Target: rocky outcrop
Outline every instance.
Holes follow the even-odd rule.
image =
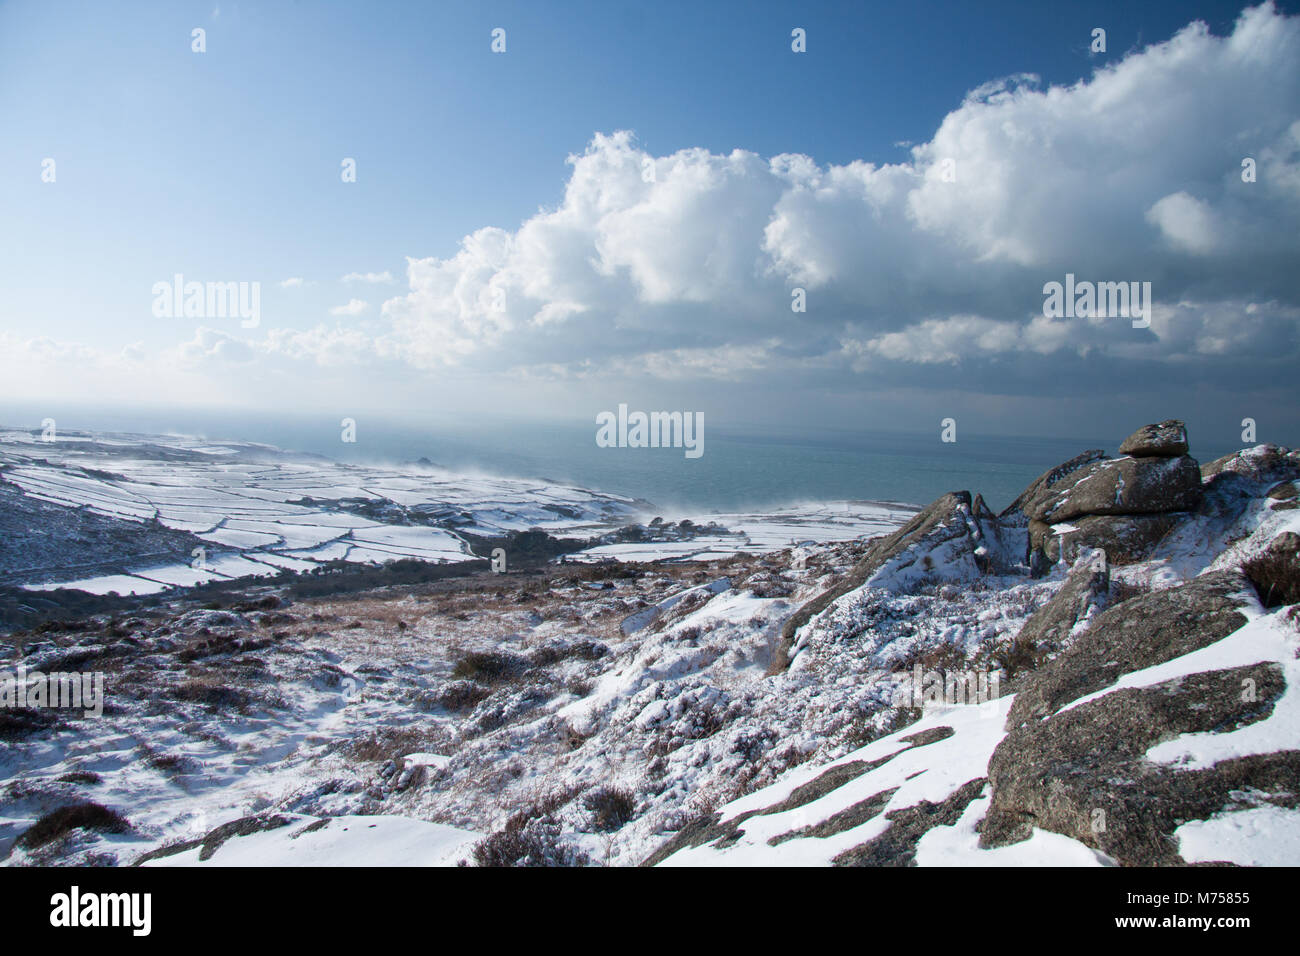
[[[1059,591],[1027,620],[1017,636],[1018,641],[1043,653],[1054,654],[1069,646],[1076,626],[1104,608],[1110,592],[1110,576],[1105,554],[1099,550],[1079,556]]]
[[[1160,423],[1143,426],[1127,438],[1119,447],[1119,454],[1137,457],[1173,457],[1186,455],[1189,450],[1186,428],[1183,422],[1176,420],[1167,420]]]
[[[1272,504],[1273,510],[1289,510],[1295,507],[1295,503],[1300,494],[1300,489],[1294,481],[1280,483],[1269,491],[1267,497],[1273,501],[1277,502],[1290,503],[1285,507],[1278,504]]]
[[[897,532],[877,540],[850,573],[800,608],[786,623],[767,673],[783,672],[799,646],[799,632],[840,598],[866,585],[876,584],[896,590],[927,580],[972,578],[981,573],[1010,571],[1017,565],[1040,575],[1061,560],[1072,560],[1088,549],[1101,549],[1108,563],[1127,564],[1142,560],[1202,501],[1202,477],[1197,461],[1187,454],[1187,431],[1182,421],[1172,420],[1142,427],[1122,443],[1132,454],[1108,459],[1102,450],[1088,450],[1042,474],[996,518],[981,497],[962,490],[941,496]]]
[[[1300,789],[1300,751],[1284,751],[1231,758],[1204,769],[1182,770],[1147,760],[1146,751],[1154,745],[1189,733],[1228,732],[1269,717],[1286,684],[1276,663],[1262,663],[1226,670],[1200,673],[1148,687],[1121,689],[1026,729],[1011,732],[999,746],[989,766],[993,803],[981,826],[981,847],[1002,847],[1030,837],[1034,828],[1060,833],[1098,849],[1123,866],[1182,865],[1174,832],[1188,820],[1205,820],[1218,813],[1255,805],[1296,806]],[[1254,687],[1253,699],[1244,699],[1242,687]]]
[[[1108,459],[1085,466],[1067,482],[1062,482],[1028,504],[1025,512],[1031,520],[1055,523],[1089,515],[1124,515],[1164,513],[1191,510],[1199,502],[1201,491],[1200,469],[1195,459],[1185,455],[1171,458],[1148,457]]]
[[[1073,473],[1087,465],[1105,458],[1105,451],[1098,449],[1086,451],[1042,474],[1033,482],[999,516],[999,521],[1005,526],[1023,526],[1029,522],[1030,503],[1046,497],[1050,494],[1052,489]]]
[[[896,532],[875,540],[858,563],[833,586],[803,605],[784,625],[780,642],[769,666],[768,673],[779,673],[788,667],[799,630],[838,599],[852,591],[888,576],[895,579],[918,581],[934,577],[974,577],[1000,559],[1001,547],[996,528],[997,522],[979,497],[973,503],[969,491],[957,491],[943,495]]]
[[[1061,550],[1065,548],[1065,560],[1069,560],[1082,550],[1097,549],[1104,551],[1109,562],[1118,565],[1131,564],[1148,556],[1154,548],[1186,516],[1181,513],[1140,515],[1090,515],[1070,522],[1071,530],[1057,529],[1045,522],[1034,521],[1029,524],[1029,546],[1031,553],[1041,554],[1052,565],[1062,559]]]
[[[904,867],[914,865],[918,843],[933,828],[954,826],[964,811],[983,791],[986,781],[980,777],[965,783],[941,802],[924,801],[884,814],[890,825],[884,833],[835,857],[832,865],[861,867],[878,866]]]
[[[1185,585],[1135,597],[1104,612],[1089,630],[1089,637],[1034,673],[1020,686],[1008,718],[1008,727],[1017,727],[1047,717],[1073,700],[1108,686],[1121,675],[1167,661],[1217,641],[1247,622],[1240,609],[1252,599],[1250,584],[1237,572],[1217,572],[1202,576]]]
[[[1237,572],[1214,572],[1177,587],[1131,599],[1103,613],[1080,641],[1022,682],[1007,718],[1007,735],[993,753],[988,769],[993,801],[981,826],[981,847],[1007,846],[1028,837],[1036,827],[1070,836],[1127,865],[1180,865],[1174,831],[1183,823],[1233,809],[1247,790],[1258,803],[1294,807],[1300,800],[1300,751],[1286,751],[1237,757],[1187,769],[1147,759],[1151,747],[1189,733],[1226,733],[1269,717],[1286,686],[1280,664],[1268,661],[1178,676],[1144,686],[1124,687],[1115,683],[1125,675],[1173,660],[1219,641],[1247,623],[1243,610],[1255,602],[1247,581]]]
[[[1041,573],[1060,559],[1064,541],[1067,560],[1081,548],[1101,548],[1113,564],[1125,564],[1144,559],[1183,518],[1199,506],[1203,498],[1201,469],[1188,452],[1186,426],[1179,420],[1170,420],[1140,428],[1121,445],[1122,457],[1108,459],[1098,452],[1087,452],[1039,477],[1000,518],[1002,526],[1028,527],[1026,562],[1035,573]]]
[[[1300,479],[1300,451],[1270,444],[1261,444],[1222,457],[1203,466],[1201,470],[1203,479],[1211,479],[1228,474],[1238,475],[1253,482],[1273,483]]]

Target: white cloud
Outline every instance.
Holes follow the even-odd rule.
[[[780,383],[780,395],[796,402],[799,391],[927,388],[1046,395],[1081,389],[1180,387],[1254,388],[1263,373],[1300,357],[1300,120],[1300,22],[1266,6],[1247,11],[1226,38],[1195,24],[1070,86],[1045,88],[1031,75],[996,80],[970,92],[902,162],[821,164],[813,157],[692,148],[651,156],[627,131],[596,135],[571,164],[562,199],[511,230],[485,226],[464,237],[450,255],[407,258],[406,291],[385,300],[377,318],[360,298],[328,311],[351,322],[304,330],[266,329],[247,341],[207,329],[168,353],[182,367],[244,383],[264,379],[308,393],[322,382],[368,394],[381,376],[391,394],[473,383],[505,404],[509,383],[526,383],[529,403],[551,381],[670,382],[675,393],[697,383]],[[1067,274],[1093,281],[1151,281],[1156,305],[1149,330],[1122,320],[1046,319],[1041,287]],[[89,363],[109,370],[139,356],[134,348],[72,358],[66,343],[0,341],[17,373]],[[385,273],[348,273],[343,280],[377,285],[394,277]],[[1257,160],[1257,182],[1241,181],[1241,159]],[[791,290],[806,290],[807,312],[791,312]],[[255,377],[244,363],[260,363],[276,374]],[[314,284],[294,277],[285,288]]]
[[[270,329],[259,348],[269,354],[280,355],[297,360],[309,360],[324,366],[338,366],[363,363],[377,356],[371,336],[360,330],[318,326],[305,332],[286,329]]]
[[[1280,350],[1284,354],[1295,350],[1300,322],[1300,307],[1234,300],[1229,302],[1154,304],[1150,331],[1134,336],[1129,318],[1051,319],[1039,314],[1025,323],[973,315],[960,315],[927,319],[899,331],[866,337],[848,335],[841,340],[840,351],[858,372],[878,368],[878,360],[924,365],[956,364],[1020,352],[1038,356],[1106,354],[1110,357],[1184,363],[1197,357],[1231,355],[1266,358]]]
[[[47,368],[61,366],[71,368],[92,364],[101,366],[114,363],[114,356],[79,343],[57,340],[46,336],[24,337],[17,334],[0,330],[0,355],[4,360],[3,368],[12,373],[22,369],[34,367]]]
[[[302,288],[305,284],[305,280],[301,277],[292,277],[281,281],[279,284],[281,288]]]
[[[364,300],[353,298],[347,303],[343,305],[332,307],[329,311],[331,315],[342,316],[357,316],[363,314],[369,307],[368,303]]]
[[[1156,226],[1173,247],[1198,255],[1207,255],[1215,249],[1219,232],[1215,225],[1212,211],[1209,205],[1182,191],[1161,198],[1146,211],[1146,220]]]
[[[1215,37],[1199,22],[1068,87],[1044,87],[1025,73],[981,85],[944,118],[930,141],[913,147],[907,163],[821,165],[811,157],[684,149],[667,156],[650,156],[625,132],[595,136],[584,154],[570,157],[571,173],[561,204],[538,213],[514,232],[488,227],[467,236],[454,256],[408,259],[408,294],[384,302],[384,348],[425,369],[466,362],[481,367],[658,367],[650,356],[678,356],[685,371],[693,352],[789,349],[845,358],[842,340],[857,342],[874,361],[934,363],[1019,353],[1148,354],[1155,360],[1198,354],[1179,327],[1255,299],[1300,305],[1300,280],[1288,263],[1300,255],[1300,124],[1293,117],[1300,98],[1300,22],[1265,6],[1246,11],[1228,37]],[[1051,323],[1041,318],[1042,285],[1071,271],[1083,280],[1150,281],[1157,301],[1171,306],[1168,325],[1138,331],[1119,323]],[[1239,163],[1246,154],[1259,159],[1259,181],[1242,183]],[[1210,335],[1225,348],[1261,347],[1257,339]],[[791,288],[807,289],[807,312],[790,313]]]
[[[735,380],[743,377],[748,373],[759,372],[776,364],[771,349],[780,344],[777,339],[760,343],[710,348],[679,348],[647,353],[628,359],[620,359],[599,369],[600,374],[615,378],[631,375],[661,380],[688,380],[703,377],[712,380]]]
[[[181,363],[187,365],[199,365],[212,362],[231,364],[242,364],[251,361],[255,354],[253,348],[244,340],[233,337],[225,332],[207,327],[199,327],[191,340],[183,343],[175,350],[175,354]]]
[[[868,354],[891,360],[926,364],[955,363],[964,358],[984,354],[994,354],[1010,351],[1022,345],[1023,326],[1015,322],[993,320],[977,316],[956,316],[945,319],[924,321],[899,332],[886,333],[866,341],[847,339],[842,343],[845,354],[858,357]]]

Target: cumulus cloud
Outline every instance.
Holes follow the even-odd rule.
[[[0,330],[0,357],[4,360],[0,367],[10,373],[33,367],[43,368],[58,367],[75,368],[90,365],[102,366],[114,364],[118,358],[127,358],[125,354],[119,356],[79,343],[53,339],[47,336],[28,337]]]
[[[1213,211],[1208,203],[1197,199],[1183,190],[1161,198],[1147,210],[1146,219],[1158,228],[1172,246],[1195,254],[1206,255],[1214,250],[1220,230],[1216,228]]]
[[[300,288],[304,286],[305,280],[301,277],[291,277],[281,281],[279,284],[281,288]]]
[[[865,340],[844,339],[843,353],[856,359],[855,367],[863,368],[862,357],[872,355],[889,360],[927,364],[954,363],[973,355],[1001,353],[1028,346],[1026,327],[1014,322],[989,319],[978,316],[956,316],[940,320],[931,319],[911,326],[901,331],[887,333]]]
[[[650,155],[626,132],[596,135],[572,166],[562,201],[510,231],[486,227],[464,238],[454,256],[408,259],[408,293],[383,303],[387,327],[375,347],[424,369],[447,366],[636,369],[652,377],[730,376],[823,359],[858,369],[969,362],[1005,355],[1132,356],[1171,362],[1224,353],[1270,355],[1295,345],[1283,315],[1300,304],[1300,279],[1292,265],[1300,251],[1300,23],[1267,5],[1244,12],[1229,36],[1215,37],[1199,22],[1068,87],[1043,87],[1036,76],[1021,74],[985,84],[970,93],[902,163],[819,165],[813,157],[684,149],[667,156]],[[1150,281],[1159,310],[1149,330],[1118,321],[1053,321],[1042,317],[1042,286],[1069,273],[1097,281]],[[1256,182],[1243,182],[1240,162],[1249,155],[1259,164]],[[806,312],[790,310],[795,288],[806,290]]]
[[[679,390],[697,383],[781,383],[783,392],[942,389],[971,394],[1041,395],[1099,388],[1097,382],[1234,389],[1291,379],[1300,348],[1300,118],[1300,22],[1267,5],[1246,11],[1226,37],[1194,22],[1166,41],[1129,54],[1072,85],[1049,87],[1028,73],[994,80],[968,93],[902,161],[823,164],[812,156],[689,148],[654,156],[627,131],[596,134],[582,153],[571,156],[562,199],[511,230],[485,226],[464,237],[448,255],[408,257],[403,292],[384,301],[378,315],[359,297],[328,310],[350,326],[328,322],[311,329],[267,329],[245,340],[206,328],[172,350],[179,368],[217,370],[261,361],[279,382],[297,365],[302,382],[372,383],[378,364],[393,392],[434,382],[523,383],[536,395],[548,381],[646,381]],[[1155,306],[1147,329],[1121,319],[1053,319],[1043,316],[1043,285],[1071,273],[1081,280],[1151,282]],[[15,364],[60,363],[66,344],[4,343]],[[376,285],[395,280],[390,272],[351,272],[342,281]],[[93,359],[104,366],[136,360],[137,350],[119,348]],[[1254,182],[1241,178],[1245,158],[1254,160]],[[279,283],[288,289],[310,284],[296,277]]]
[[[187,365],[202,365],[208,363],[241,364],[251,361],[254,357],[254,351],[248,342],[234,337],[222,331],[206,327],[199,327],[192,338],[177,347],[175,353],[181,363]]]
[[[361,330],[319,326],[305,331],[282,329],[269,330],[264,340],[256,346],[269,355],[277,355],[296,360],[309,360],[324,366],[335,366],[361,364],[378,356],[373,337]]]
[[[342,316],[357,316],[362,314],[369,308],[369,304],[364,300],[353,298],[347,303],[343,305],[332,307],[329,311],[331,315]]]

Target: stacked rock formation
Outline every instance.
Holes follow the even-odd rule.
[[[923,581],[968,581],[987,574],[1043,574],[1064,557],[1069,564],[1092,549],[1101,549],[1105,558],[1075,587],[1065,587],[1062,608],[1027,629],[1038,646],[1060,649],[1074,625],[1106,587],[1106,568],[1148,560],[1161,542],[1194,514],[1214,513],[1221,521],[1242,513],[1258,495],[1275,499],[1274,511],[1300,506],[1300,495],[1288,481],[1300,477],[1300,451],[1259,444],[1201,467],[1190,454],[1186,424],[1173,419],[1141,427],[1122,442],[1115,458],[1098,449],[1086,451],[1040,475],[1004,512],[994,517],[981,496],[958,490],[941,496],[895,533],[873,540],[860,561],[828,589],[799,608],[786,622],[768,672],[783,672],[801,645],[800,633],[837,601],[863,586],[904,587]]]
[[[1119,457],[1108,458],[1098,451],[1087,452],[1041,476],[1000,517],[1006,524],[1028,526],[1027,562],[1036,572],[1061,559],[1063,546],[1068,560],[1082,548],[1102,548],[1114,564],[1142,560],[1178,522],[1180,516],[1198,507],[1202,497],[1201,472],[1197,461],[1190,456],[1186,427],[1182,421],[1170,420],[1140,428],[1121,444]]]

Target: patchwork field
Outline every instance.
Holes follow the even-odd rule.
[[[53,442],[21,429],[0,430],[0,531],[0,581],[38,591],[71,588],[95,594],[147,594],[214,581],[308,570],[336,561],[377,564],[404,558],[445,564],[488,557],[474,542],[534,530],[587,545],[571,549],[575,561],[699,560],[877,535],[895,529],[913,513],[907,506],[858,501],[815,504],[771,513],[684,515],[666,523],[647,501],[546,482],[464,475],[426,464],[350,465],[252,443],[217,443],[193,438],[63,432]]]

